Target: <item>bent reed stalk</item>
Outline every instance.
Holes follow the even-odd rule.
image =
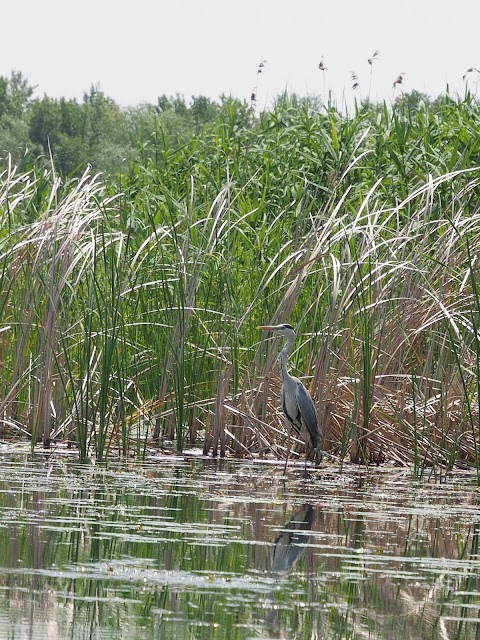
[[[398,173],[386,168],[386,157],[375,155],[381,127],[372,130],[365,113],[342,123],[332,111],[325,119],[306,110],[293,116],[288,103],[282,115],[291,119],[288,131],[276,128],[279,111],[260,117],[261,134],[254,145],[252,133],[219,128],[202,148],[198,139],[183,155],[169,156],[169,166],[147,161],[108,187],[87,172],[81,178],[63,183],[52,172],[36,169],[23,173],[7,163],[0,187],[1,238],[0,437],[8,441],[28,437],[34,445],[63,441],[78,448],[81,460],[93,455],[100,461],[112,455],[143,457],[148,452],[202,446],[205,455],[284,456],[287,438],[279,405],[278,343],[262,340],[255,327],[263,323],[292,322],[298,329],[297,347],[292,356],[292,373],[303,377],[316,402],[325,435],[323,448],[334,456],[360,463],[412,463],[419,476],[428,468],[440,474],[458,464],[477,467],[479,435],[479,324],[478,266],[480,213],[477,170],[467,167],[412,179],[412,151],[400,112],[378,112],[392,130],[384,146]],[[292,140],[311,145],[297,154]],[[283,155],[279,159],[271,152],[276,144]],[[285,168],[295,159],[297,163],[286,177]],[[247,143],[243,155],[233,152]]]

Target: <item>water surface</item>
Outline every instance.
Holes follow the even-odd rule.
[[[448,478],[413,481],[410,469],[323,466],[304,478],[301,467],[290,469],[285,480],[282,465],[239,462],[220,463],[188,458],[161,458],[141,464],[78,465],[71,456],[56,454],[31,458],[0,449],[0,639],[171,639],[215,639],[236,640],[277,638],[360,639],[480,638],[480,559],[478,552],[480,517],[476,475],[462,472]]]

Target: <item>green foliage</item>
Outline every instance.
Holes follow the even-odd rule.
[[[15,118],[21,118],[27,112],[34,89],[23,76],[21,72],[12,71],[10,79],[0,75],[0,118],[6,115]]]
[[[153,157],[158,159],[165,150],[181,146],[191,140],[193,136],[202,136],[207,128],[210,133],[221,121],[230,121],[231,125],[246,125],[251,119],[251,112],[245,103],[222,96],[218,103],[203,96],[193,96],[189,105],[182,96],[168,97],[164,95],[158,98],[157,106],[145,104],[134,107],[122,108],[94,86],[85,94],[81,103],[74,99],[32,98],[34,90],[21,73],[13,72],[10,78],[0,77],[0,153],[12,155],[15,162],[25,165],[43,155],[47,166],[52,156],[57,172],[63,176],[81,176],[89,164],[95,172],[104,172],[113,176],[124,171],[130,161],[144,162],[146,157],[146,146]]]
[[[13,155],[16,160],[22,158],[31,143],[29,136],[27,112],[31,103],[31,98],[34,90],[20,72],[12,71],[10,79],[0,75],[0,153],[7,151]]]

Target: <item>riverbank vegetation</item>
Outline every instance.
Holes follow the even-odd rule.
[[[269,111],[255,114],[247,104],[224,98],[218,104],[198,97],[189,106],[180,98],[159,100],[159,106],[138,108],[147,117],[135,124],[122,144],[117,137],[127,131],[112,119],[110,135],[95,135],[95,124],[116,111],[102,94],[103,116],[97,114],[96,93],[76,107],[60,101],[25,102],[17,117],[0,113],[0,130],[5,150],[0,189],[0,309],[0,438],[30,437],[32,444],[65,441],[78,448],[81,458],[142,454],[154,447],[183,450],[197,446],[207,455],[284,456],[287,440],[279,407],[278,342],[263,339],[256,327],[263,323],[289,322],[297,326],[297,346],[291,360],[294,373],[304,379],[318,405],[324,437],[323,448],[337,458],[362,463],[413,463],[416,469],[479,465],[480,320],[479,223],[480,109],[470,94],[461,99],[444,96],[432,102],[415,92],[401,97],[392,105],[359,104],[349,115],[313,100],[283,95]],[[19,126],[9,132],[37,144],[27,152],[5,143],[8,118]],[[68,134],[69,113],[82,106],[84,129]],[[38,122],[58,110],[58,119],[41,140]]]

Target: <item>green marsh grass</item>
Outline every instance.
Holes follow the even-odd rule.
[[[89,175],[62,181],[54,173],[36,168],[22,174],[6,161],[0,188],[1,367],[0,432],[3,438],[30,437],[32,444],[65,441],[78,448],[80,457],[142,456],[153,448],[181,451],[194,446],[209,455],[284,456],[286,436],[279,406],[278,341],[262,339],[255,327],[266,322],[290,322],[298,327],[298,340],[290,363],[295,374],[304,377],[319,408],[324,450],[362,464],[390,461],[412,464],[420,475],[426,467],[477,466],[479,434],[479,304],[477,262],[480,214],[478,205],[479,117],[471,98],[413,107],[406,100],[394,106],[362,107],[349,117],[285,95],[271,111],[240,125],[232,112],[210,131],[173,149],[159,131],[144,145],[142,163],[132,163],[125,175],[108,179]]]

